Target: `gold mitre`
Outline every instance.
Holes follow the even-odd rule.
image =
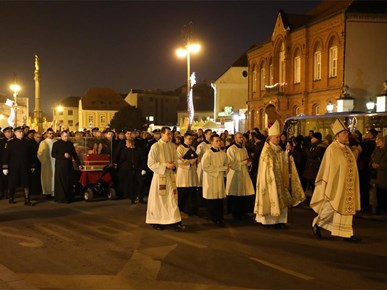
[[[273,124],[268,130],[268,136],[277,136],[281,135],[281,131],[279,122],[278,121],[277,119]]]
[[[336,119],[334,123],[331,126],[332,132],[333,130],[334,135],[336,135],[343,131],[348,131],[348,129],[344,123],[340,119]]]

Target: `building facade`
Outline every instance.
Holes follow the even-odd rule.
[[[174,92],[169,92],[158,90],[131,90],[126,97],[125,101],[130,105],[140,109],[142,113],[146,118],[149,123],[173,126],[177,124],[177,117],[176,113],[179,99],[178,95]]]
[[[108,88],[90,88],[86,93],[79,101],[79,129],[92,129],[93,127],[97,127],[101,130],[104,130],[109,124],[116,112],[128,105],[121,96],[121,95],[112,89]]]
[[[362,1],[323,1],[306,15],[293,15],[280,11],[277,18],[270,40],[254,47],[247,52],[249,72],[248,89],[248,117],[249,129],[256,127],[265,128],[276,119],[284,121],[287,117],[302,114],[311,115],[327,114],[327,104],[332,103],[337,111],[366,111],[365,104],[371,96],[376,96],[381,90],[386,77],[384,67],[387,62],[387,56],[384,52],[384,37],[387,25],[386,3],[373,1],[366,4]]]
[[[214,121],[224,123],[230,122],[236,125],[232,124],[232,127],[239,131],[245,131],[245,114],[247,111],[248,89],[248,67],[247,56],[245,53],[236,61],[219,77],[214,81],[211,85],[214,90]]]
[[[58,130],[67,129],[71,131],[77,131],[79,128],[79,103],[81,97],[72,96],[62,100],[58,105],[53,108],[53,122],[52,127],[54,130]]]

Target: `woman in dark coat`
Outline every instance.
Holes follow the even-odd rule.
[[[61,131],[61,139],[54,143],[52,150],[52,155],[55,159],[55,183],[54,187],[55,195],[55,201],[64,203],[68,203],[72,201],[73,197],[74,169],[72,160],[73,158],[80,169],[82,168],[81,163],[75,150],[73,143],[67,140],[69,136],[67,131]]]

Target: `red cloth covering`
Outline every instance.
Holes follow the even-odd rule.
[[[95,184],[97,183],[102,174],[102,172],[94,172],[82,171],[80,179],[80,182],[84,188],[86,185],[90,185]],[[103,176],[102,180],[107,183],[110,185],[108,186],[112,186],[113,184],[111,176],[109,172],[108,172]]]

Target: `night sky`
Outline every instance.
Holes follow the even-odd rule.
[[[110,87],[121,93],[125,93],[133,89],[174,89],[185,83],[186,75],[186,62],[175,56],[175,49],[185,44],[181,31],[182,26],[192,21],[194,25],[194,38],[202,44],[202,51],[191,58],[191,71],[195,71],[198,80],[205,80],[209,83],[219,77],[244,52],[254,44],[260,43],[270,38],[279,9],[289,13],[302,14],[319,3],[315,1],[140,1],[109,2],[89,1],[81,2],[77,1],[13,2],[0,2],[0,94],[12,96],[8,86],[13,80],[15,72],[22,89],[19,95],[30,97],[30,112],[34,107],[34,55],[38,54],[40,58],[41,94],[41,107],[45,114],[51,114],[52,107],[60,100],[69,96],[82,96],[90,87]]]

